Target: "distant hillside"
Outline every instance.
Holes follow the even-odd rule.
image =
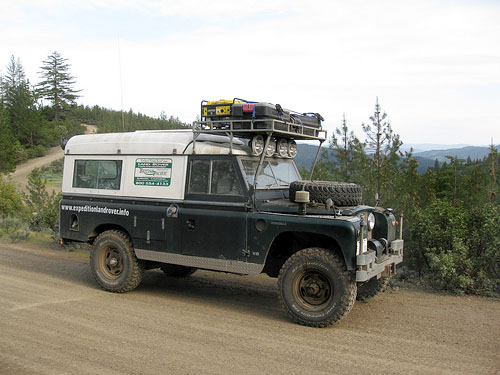
[[[299,170],[303,164],[309,170],[312,166],[317,150],[318,146],[307,144],[302,144],[298,143],[298,153],[295,159],[295,162]],[[422,156],[415,155],[419,166],[418,169],[418,173],[422,174],[426,172],[428,168],[433,167],[435,162],[434,159],[430,159]],[[329,159],[333,161],[336,160],[334,152],[332,150],[328,150],[330,151]],[[329,149],[323,146],[323,150],[327,150]]]
[[[319,145],[314,145],[298,143],[298,152],[295,158],[295,162],[299,170],[303,164],[307,169],[311,169]],[[329,156],[330,160],[336,160],[333,151],[330,150],[330,154]],[[329,149],[324,146],[322,152]],[[321,152],[320,155],[321,157]]]
[[[471,146],[470,144],[440,144],[420,143],[404,143],[401,147],[401,151],[410,151],[412,148],[414,153],[418,153],[426,151],[437,150],[454,149],[466,147]]]
[[[489,147],[473,146],[466,146],[468,147],[456,148],[452,148],[441,150],[433,150],[421,152],[414,153],[415,156],[423,157],[424,158],[433,160],[437,159],[441,163],[450,160],[445,156],[451,156],[466,160],[469,156],[473,160],[478,159],[482,159],[489,154]],[[500,151],[500,144],[494,147]]]

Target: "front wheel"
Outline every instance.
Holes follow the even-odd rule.
[[[142,280],[144,270],[142,262],[138,260],[135,254],[131,243],[128,237],[122,232],[114,230],[110,230],[100,234],[96,239],[91,253],[90,262],[91,268],[95,278],[102,288],[108,291],[120,293],[127,292],[136,288]]]
[[[280,271],[278,281],[280,302],[292,320],[299,324],[314,327],[327,327],[338,321],[351,310],[356,299],[356,284],[354,274],[347,270],[343,261],[337,256],[326,249],[318,248],[308,248],[293,254],[285,263]]]
[[[386,288],[388,284],[389,278],[381,278],[379,279],[373,278],[358,287],[357,298],[355,299],[362,301],[366,301],[371,298],[375,296]]]

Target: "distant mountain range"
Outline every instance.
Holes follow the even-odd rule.
[[[465,160],[469,157],[473,160],[482,159],[488,155],[490,150],[489,147],[473,146],[465,146],[467,147],[455,148],[439,149],[435,149],[427,151],[419,152],[415,152],[414,155],[417,156],[433,160],[437,159],[441,163],[449,160],[446,156],[456,157]],[[500,150],[500,144],[494,147],[498,150]]]
[[[427,169],[434,166],[436,158],[441,165],[444,161],[449,162],[447,156],[456,157],[465,160],[469,157],[473,160],[478,159],[482,159],[489,154],[489,147],[479,146],[469,146],[457,145],[462,147],[452,147],[456,145],[416,144],[414,145],[405,145],[402,151],[409,151],[410,147],[414,150],[413,154],[417,160],[419,166],[418,173],[425,173]],[[299,169],[303,165],[309,169],[312,167],[318,146],[298,143],[298,153],[294,161]],[[335,154],[330,150],[330,159],[335,161]],[[500,152],[500,144],[494,147]],[[417,149],[426,151],[416,151]],[[328,150],[325,146],[324,150]],[[438,146],[434,149],[433,146]],[[443,147],[441,150],[439,147]]]

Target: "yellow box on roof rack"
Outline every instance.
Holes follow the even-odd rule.
[[[232,112],[232,104],[241,102],[238,100],[221,100],[223,99],[215,101],[204,101],[202,104],[202,113],[201,111],[203,117],[220,116],[231,116]]]

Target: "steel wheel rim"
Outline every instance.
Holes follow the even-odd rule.
[[[99,260],[99,267],[105,276],[109,279],[118,279],[121,275],[123,271],[124,267],[123,262],[123,258],[119,249],[111,245],[104,248],[100,253]]]
[[[318,270],[305,270],[297,276],[294,280],[292,287],[295,300],[299,302],[305,309],[312,311],[318,311],[323,309],[328,306],[333,298],[333,287],[332,283],[324,273]]]

